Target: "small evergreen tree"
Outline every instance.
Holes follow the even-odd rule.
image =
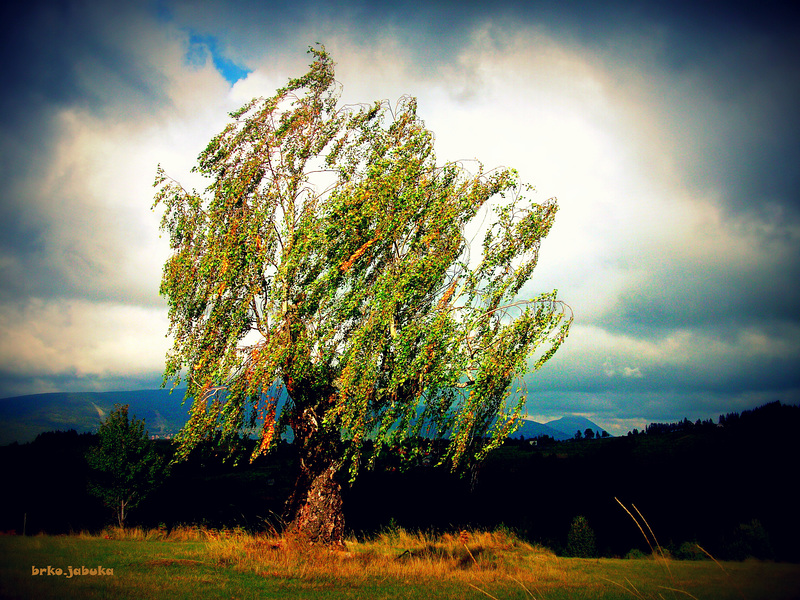
[[[567,555],[580,558],[591,558],[597,556],[595,537],[594,532],[589,525],[585,516],[578,516],[573,519],[568,536],[567,549]]]
[[[143,420],[129,419],[128,414],[129,405],[117,405],[100,427],[98,444],[87,452],[86,459],[92,471],[89,487],[89,492],[100,498],[105,505],[114,511],[119,526],[124,528],[124,523],[129,511],[136,507],[161,481],[166,473],[164,459],[156,453],[155,446],[149,438]]]

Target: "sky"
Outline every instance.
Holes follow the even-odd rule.
[[[117,0],[110,2],[33,0],[0,8],[5,26],[0,73],[0,397],[60,391],[108,391],[158,388],[168,347],[166,302],[157,291],[169,246],[158,230],[160,214],[151,210],[157,164],[187,187],[207,185],[189,172],[202,148],[225,126],[228,112],[306,72],[309,46],[319,42],[333,55],[344,103],[417,96],[420,116],[435,136],[439,162],[478,159],[487,167],[514,167],[536,190],[532,202],[558,197],[559,214],[541,250],[537,271],[523,292],[531,296],[556,288],[576,316],[568,341],[542,370],[525,378],[528,416],[542,422],[568,414],[585,415],[615,435],[652,422],[713,418],[775,401],[800,403],[800,32],[800,23],[785,3],[677,2],[390,2]]]

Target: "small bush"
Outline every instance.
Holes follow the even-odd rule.
[[[381,528],[380,533],[390,539],[394,539],[395,540],[400,537],[401,532],[401,528],[394,518],[392,517],[387,525]]]
[[[738,525],[731,538],[725,546],[723,551],[724,557],[730,560],[743,560],[749,557],[765,560],[774,558],[774,553],[769,538],[768,533],[759,520],[753,519],[752,521]]]
[[[638,560],[643,559],[648,557],[643,551],[638,548],[633,548],[625,555],[624,559],[634,560]]]
[[[674,552],[674,557],[679,560],[691,560],[689,561],[706,560],[709,558],[696,542],[687,542],[682,543],[678,549]]]
[[[587,519],[583,516],[577,516],[572,522],[568,536],[567,549],[567,555],[580,558],[592,558],[597,556],[595,537],[594,532],[589,525]]]

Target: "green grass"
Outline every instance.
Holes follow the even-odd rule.
[[[470,532],[459,535],[428,536],[396,530],[365,540],[349,540],[344,551],[334,552],[307,546],[296,539],[188,529],[170,533],[110,530],[104,535],[0,537],[0,598],[113,598],[130,599],[270,598],[293,599],[371,598],[468,599],[622,599],[719,599],[776,600],[797,598],[800,591],[800,565],[761,562],[719,563],[710,560],[688,562],[647,558],[638,560],[557,558],[551,551],[522,542],[507,532]],[[66,578],[67,566],[94,568],[113,569],[113,575],[82,575]],[[62,568],[63,576],[32,575],[32,566]]]

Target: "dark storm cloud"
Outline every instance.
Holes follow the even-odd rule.
[[[136,23],[140,21],[136,2],[123,1],[111,3],[74,2],[44,1],[6,3],[0,11],[4,22],[15,26],[6,28],[0,42],[4,57],[0,69],[4,88],[0,100],[0,122],[6,135],[26,136],[22,140],[29,143],[36,139],[44,143],[49,139],[39,127],[46,127],[53,112],[62,107],[78,107],[101,112],[114,107],[115,96],[124,91],[128,111],[159,97],[159,87],[152,71],[133,54],[128,44],[136,33]]]
[[[789,218],[796,220],[800,215],[800,175],[793,165],[794,157],[800,155],[800,115],[795,108],[800,100],[800,67],[795,57],[800,56],[800,37],[789,40],[756,35],[722,39],[717,46],[698,48],[706,54],[698,54],[693,60],[675,67],[674,74],[685,82],[683,90],[668,91],[665,95],[673,105],[674,121],[671,128],[675,136],[688,151],[676,157],[693,184],[701,188],[725,186],[730,192],[726,202],[733,212],[753,215],[760,219]],[[688,120],[690,127],[686,127],[686,106],[678,95],[699,91],[708,98],[709,109]]]
[[[796,255],[797,244],[771,244],[770,252],[758,248],[754,249],[754,256],[718,256],[715,260],[693,261],[691,255],[682,261],[660,263],[653,261],[643,268],[649,269],[637,285],[622,293],[612,310],[598,317],[607,329],[644,335],[677,329],[690,324],[695,327],[719,329],[797,321],[800,310],[800,290],[796,283],[800,278],[800,261]]]

